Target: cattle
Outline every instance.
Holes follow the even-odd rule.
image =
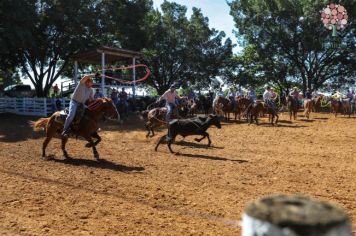
[[[207,137],[208,139],[208,147],[210,146],[211,142],[209,135],[206,131],[209,127],[213,125],[220,129],[221,127],[220,120],[218,116],[214,115],[210,115],[206,118],[197,118],[185,119],[175,120],[171,121],[168,125],[168,134],[161,137],[154,150],[157,151],[159,145],[163,142],[167,142],[170,153],[174,153],[170,146],[174,142],[177,135],[180,135],[184,137],[192,135],[201,135],[201,138],[196,138],[195,141],[199,142]]]

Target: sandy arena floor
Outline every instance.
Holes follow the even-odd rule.
[[[279,127],[273,127],[265,123],[259,126],[242,123],[224,123],[222,129],[211,128],[209,132],[214,146],[206,150],[206,140],[196,144],[191,136],[185,139],[179,138],[177,144],[172,145],[173,151],[178,151],[179,155],[171,155],[166,145],[161,145],[158,152],[153,151],[157,139],[166,132],[162,129],[154,138],[146,139],[142,123],[123,125],[106,124],[100,134],[104,140],[97,147],[103,161],[96,162],[90,149],[84,147],[85,142],[81,140],[70,140],[67,145],[67,150],[74,160],[68,161],[63,159],[59,140],[52,141],[47,150],[47,155],[53,155],[53,160],[41,160],[41,149],[44,133],[33,133],[26,123],[32,118],[1,114],[0,121],[0,235],[7,235],[240,235],[239,220],[245,206],[250,201],[266,195],[281,193],[288,194],[300,193],[312,196],[318,199],[332,202],[344,208],[352,219],[356,230],[356,118],[334,117],[328,114],[313,114],[314,119],[307,121],[300,117],[298,121],[292,123],[285,121],[290,118],[283,114]]]

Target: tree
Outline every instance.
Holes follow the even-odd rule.
[[[202,87],[206,87],[210,84],[210,80],[220,74],[225,59],[231,56],[232,45],[230,40],[226,40],[225,44],[222,44],[222,38],[225,36],[223,32],[219,32],[215,30],[211,30],[208,25],[208,19],[202,15],[199,9],[193,7],[193,13],[189,21],[186,16],[186,7],[178,4],[165,1],[161,6],[162,14],[157,10],[152,10],[146,19],[146,27],[148,38],[148,47],[144,50],[145,54],[145,61],[151,68],[152,74],[147,83],[152,86],[161,94],[173,84],[179,85],[183,87],[192,86],[199,83]]]
[[[319,89],[324,83],[332,81],[338,78],[354,78],[355,72],[355,46],[353,42],[354,38],[354,30],[351,22],[345,30],[339,33],[339,38],[342,44],[347,44],[347,46],[340,46],[336,48],[332,48],[326,45],[331,39],[330,32],[326,30],[320,20],[320,10],[327,5],[328,1],[321,0],[317,1],[303,0],[273,0],[269,1],[261,0],[252,1],[242,0],[235,0],[230,3],[231,10],[230,13],[233,17],[238,29],[238,37],[242,38],[246,43],[254,45],[260,60],[271,65],[261,67],[260,73],[268,73],[277,67],[277,71],[282,72],[276,74],[272,72],[271,76],[290,76],[291,80],[295,79],[302,84],[303,91],[305,92],[306,88]],[[355,4],[352,1],[343,3],[347,9],[353,9]],[[282,65],[283,70],[280,70]]]
[[[61,74],[69,62],[70,56],[77,51],[97,43],[95,39],[99,36],[100,25],[98,19],[100,15],[100,9],[96,9],[96,0],[82,0],[78,1],[62,0],[33,0],[17,1],[3,0],[1,6],[4,19],[3,26],[4,31],[1,37],[11,51],[15,51],[16,47],[20,49],[13,60],[18,62],[18,65],[23,73],[30,79],[35,88],[37,96],[46,96],[55,81]]]

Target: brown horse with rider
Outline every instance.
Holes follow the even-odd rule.
[[[114,119],[118,119],[120,118],[115,106],[110,98],[98,98],[93,102],[86,108],[82,117],[76,124],[72,124],[72,129],[71,133],[75,136],[79,136],[84,138],[87,142],[86,147],[92,147],[94,156],[97,159],[99,159],[99,155],[96,149],[96,145],[101,141],[101,137],[97,133],[99,126],[99,122],[103,115]],[[44,129],[46,133],[46,137],[43,143],[42,150],[42,157],[46,157],[46,148],[49,143],[53,137],[57,138],[61,138],[61,146],[63,153],[66,158],[70,158],[66,150],[65,151],[65,146],[68,140],[68,136],[61,135],[63,128],[65,119],[65,115],[61,112],[55,112],[51,117],[47,118],[42,118],[34,122],[29,123],[35,131],[38,131]],[[97,139],[94,143],[93,138]]]

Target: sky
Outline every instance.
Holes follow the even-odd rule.
[[[220,31],[224,31],[228,37],[232,40],[233,43],[237,45],[237,40],[233,32],[234,28],[234,22],[232,17],[229,13],[230,9],[225,0],[168,0],[168,2],[175,2],[179,4],[187,7],[187,15],[188,19],[191,15],[193,6],[201,9],[203,15],[209,19],[209,24],[210,28],[214,28]],[[155,8],[160,10],[160,6],[165,0],[153,0],[154,8]],[[236,45],[234,52],[235,53],[242,49]]]

